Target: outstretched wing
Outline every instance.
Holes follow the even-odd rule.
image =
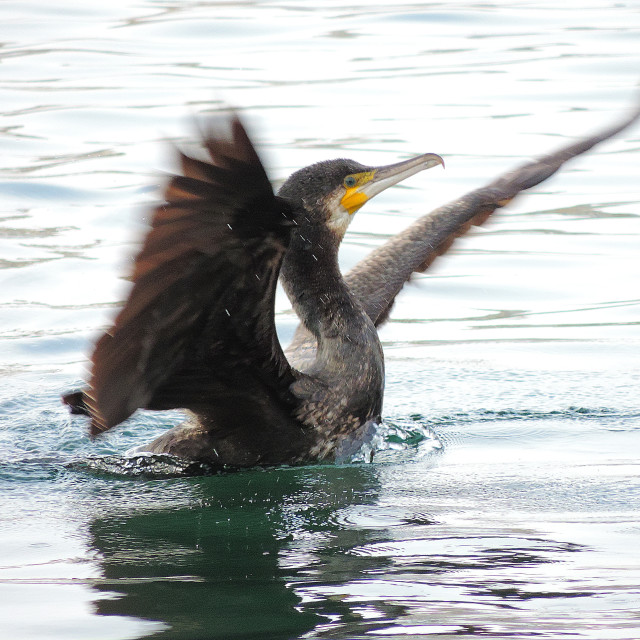
[[[282,258],[289,242],[293,216],[287,202],[275,196],[261,163],[241,123],[235,116],[231,122],[232,139],[209,135],[202,141],[213,162],[202,161],[181,154],[182,175],[173,177],[165,190],[166,203],[155,209],[150,230],[135,261],[132,290],[113,327],[99,339],[92,357],[92,378],[84,400],[92,417],[91,431],[93,436],[122,422],[138,408],[182,408],[197,409],[250,378],[249,390],[260,386],[267,395],[285,402],[293,376],[276,336],[274,320],[274,294]]]
[[[616,125],[560,149],[501,176],[486,186],[470,192],[458,200],[439,208],[420,218],[405,230],[374,250],[345,275],[345,279],[376,326],[383,324],[388,317],[396,297],[414,272],[424,272],[437,257],[447,252],[456,238],[466,233],[472,226],[482,224],[497,209],[506,205],[519,193],[544,181],[560,169],[565,162],[581,154],[625,129],[640,117],[640,109],[636,109],[631,115]],[[315,353],[315,340],[304,326],[300,324],[286,352],[295,366],[302,367],[313,360]]]
[[[486,186],[468,193],[458,200],[444,206],[420,218],[405,230],[372,252],[344,277],[377,327],[387,319],[397,295],[414,272],[424,272],[434,260],[448,250],[456,238],[466,233],[472,226],[482,224],[497,209],[506,205],[520,192],[540,184],[560,169],[566,161],[586,152],[599,143],[605,141],[633,123],[640,117],[639,108],[623,121],[596,134],[564,147],[501,176]]]

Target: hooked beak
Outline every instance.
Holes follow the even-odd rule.
[[[438,154],[428,153],[407,160],[373,169],[353,176],[356,180],[356,184],[352,187],[346,187],[346,192],[340,201],[349,214],[353,214],[369,200],[389,187],[396,184],[421,171],[440,165],[444,166],[444,161]]]

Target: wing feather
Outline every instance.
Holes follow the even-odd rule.
[[[473,226],[483,224],[494,211],[506,205],[521,192],[539,184],[553,175],[568,161],[584,153],[628,127],[640,117],[640,109],[636,109],[632,114],[617,124],[528,163],[499,177],[486,186],[468,193],[460,199],[435,210],[419,219],[405,230],[372,252],[346,275],[346,280],[376,325],[380,325],[387,319],[396,297],[414,272],[424,272],[437,257],[447,252],[457,237],[463,235]]]
[[[521,192],[539,184],[553,175],[568,161],[588,151],[596,145],[612,137],[635,122],[640,116],[640,108],[636,108],[630,115],[616,124],[593,135],[587,136],[556,151],[524,165],[499,177],[484,187],[474,190],[455,201],[437,209],[415,221],[412,225],[373,251],[346,274],[345,280],[376,326],[382,325],[388,318],[396,297],[415,272],[424,272],[437,257],[447,252],[457,238],[466,233],[471,227],[484,223],[494,211],[506,205]],[[286,351],[294,366],[303,367],[315,358],[315,340],[301,323]]]
[[[283,354],[275,332],[274,311],[275,286],[284,252],[288,246],[294,215],[285,201],[275,196],[261,162],[238,118],[232,119],[232,140],[209,133],[203,142],[213,162],[207,162],[179,154],[183,175],[172,177],[165,190],[166,203],[154,210],[151,228],[136,259],[130,296],[110,329],[98,340],[92,359],[93,364],[91,382],[84,401],[92,418],[91,432],[95,435],[112,427],[129,417],[137,408],[192,408],[210,402],[219,387],[229,389],[230,379],[249,378],[267,394],[286,399],[293,374]]]

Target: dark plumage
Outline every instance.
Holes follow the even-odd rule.
[[[190,411],[191,418],[138,450],[162,453],[233,467],[348,459],[373,433],[381,418],[385,365],[376,327],[386,320],[397,294],[413,272],[424,270],[472,225],[480,224],[520,192],[545,180],[569,160],[628,126],[640,115],[638,111],[620,124],[524,166],[422,218],[375,251],[343,278],[338,267],[338,248],[353,214],[372,196],[412,174],[443,162],[432,153],[386,167],[368,167],[349,160],[322,162],[293,173],[276,196],[250,140],[237,118],[232,119],[232,139],[210,135],[203,140],[211,161],[196,160],[181,153],[182,175],[171,178],[165,193],[166,203],[155,209],[150,230],[135,263],[132,292],[113,326],[96,344],[89,389],[63,397],[73,412],[91,415],[91,435],[96,435],[126,420],[137,408],[159,409],[182,408]],[[274,295],[279,276],[302,322],[286,355],[279,344],[274,325]]]

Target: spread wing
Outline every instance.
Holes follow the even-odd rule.
[[[155,209],[149,232],[134,264],[133,288],[113,327],[99,339],[92,357],[93,366],[90,386],[83,400],[92,418],[91,431],[93,435],[119,424],[139,408],[184,408],[196,410],[220,394],[228,396],[231,387],[238,400],[250,403],[257,391],[282,404],[289,402],[288,389],[295,376],[283,354],[275,332],[274,315],[274,294],[282,258],[289,242],[293,216],[287,202],[275,196],[262,165],[238,118],[231,121],[232,140],[209,135],[203,140],[212,162],[201,161],[181,154],[182,175],[173,177],[165,190],[166,203]],[[246,385],[246,397],[242,396],[242,387]]]
[[[497,209],[506,205],[518,194],[541,183],[559,170],[567,161],[588,151],[593,147],[613,136],[640,118],[640,109],[636,109],[631,115],[616,125],[568,145],[501,176],[486,186],[470,192],[458,200],[444,206],[420,218],[405,230],[372,252],[344,277],[377,327],[386,321],[396,297],[414,272],[424,272],[437,257],[447,252],[456,238],[466,233],[472,226],[482,224]]]
[[[383,324],[388,317],[396,297],[414,272],[424,272],[437,257],[447,252],[456,238],[466,233],[472,226],[482,224],[497,209],[506,205],[519,193],[539,184],[554,174],[568,161],[613,136],[640,118],[640,109],[636,109],[630,116],[613,126],[524,165],[501,176],[486,186],[475,190],[452,202],[420,218],[406,229],[373,251],[346,274],[345,279],[376,326]],[[298,367],[314,358],[315,340],[301,324],[286,352]]]

